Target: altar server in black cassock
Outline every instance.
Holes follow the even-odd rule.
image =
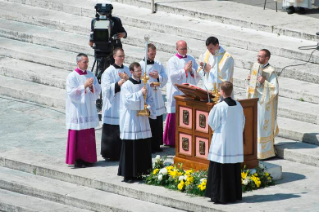
[[[162,150],[159,145],[163,145],[163,115],[166,111],[165,105],[161,89],[166,85],[168,78],[164,66],[157,60],[155,60],[156,52],[156,48],[153,43],[148,44],[147,63],[147,74],[150,78],[148,82],[151,88],[153,95],[156,108],[156,119],[149,119],[152,133],[152,152],[161,152]],[[145,63],[145,59],[139,62],[144,74]],[[158,86],[154,86],[154,82],[158,82],[161,84]]]
[[[221,83],[221,95],[223,96],[224,100],[213,107],[209,114],[208,123],[214,132],[208,156],[208,160],[210,160],[205,196],[210,197],[213,202],[225,204],[229,202],[234,202],[242,199],[241,172],[241,164],[243,161],[243,131],[245,123],[245,119],[242,107],[239,102],[234,100],[230,97],[233,89],[232,82],[226,81]]]
[[[146,83],[146,90],[141,82],[142,71],[139,63],[133,62],[129,68],[132,76],[128,81],[124,83],[121,89],[120,130],[120,137],[123,141],[119,166],[118,175],[124,176],[124,181],[131,182],[143,174],[147,174],[151,171],[152,167],[151,144],[151,139],[152,135],[148,116],[138,116],[138,111],[144,109],[144,99],[143,95],[146,95],[146,102],[148,106],[147,108],[150,114],[150,118],[156,119],[155,105],[150,87],[148,83]]]
[[[104,72],[102,76],[101,86],[102,88],[103,107],[102,110],[103,114],[102,118],[103,124],[101,146],[101,154],[103,158],[113,160],[119,160],[121,150],[122,142],[120,138],[119,121],[119,116],[120,98],[121,88],[123,84],[131,75],[129,71],[128,67],[123,65],[125,55],[123,49],[118,48],[113,51],[113,56],[115,63],[107,68]]]

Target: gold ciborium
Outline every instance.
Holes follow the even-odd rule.
[[[156,88],[159,87],[161,83],[159,82],[152,82],[152,83],[154,87],[154,91],[155,91],[159,90]]]
[[[218,102],[220,98],[220,94],[217,87],[216,83],[214,83],[214,90],[212,91],[213,97],[214,95],[213,101],[214,103],[218,103]]]

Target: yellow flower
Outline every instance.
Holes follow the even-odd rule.
[[[260,187],[261,183],[260,178],[257,177],[253,175],[252,177],[251,175],[251,180],[253,180],[258,189]]]
[[[193,173],[193,170],[191,169],[184,172],[186,173],[184,174],[189,175]]]
[[[265,176],[268,177],[269,175],[269,173],[267,172],[265,172]]]
[[[168,167],[164,167],[168,170],[166,171],[170,171],[175,168],[172,166],[166,166]]]
[[[248,171],[246,172],[241,172],[241,175],[242,179],[246,179],[247,175],[248,175]]]
[[[253,173],[255,174],[253,175],[257,177],[259,175],[257,173]]]
[[[178,185],[178,189],[181,190],[184,188],[184,181],[182,180]]]
[[[159,169],[154,169],[153,171],[153,175],[156,175],[159,171]]]

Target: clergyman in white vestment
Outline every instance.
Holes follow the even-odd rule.
[[[97,161],[95,131],[95,127],[99,125],[99,121],[96,108],[95,102],[98,98],[101,92],[101,88],[96,77],[95,77],[93,73],[87,70],[89,61],[88,56],[85,54],[81,53],[76,56],[77,65],[76,69],[68,75],[66,82],[66,127],[68,130],[68,140],[66,154],[66,163],[71,165],[72,163],[76,167],[81,168],[85,168],[86,166],[90,166]]]
[[[277,110],[278,104],[279,86],[278,82],[277,75],[274,69],[269,63],[270,53],[267,49],[263,49],[259,51],[257,58],[257,62],[253,64],[252,68],[248,77],[247,78],[248,82],[247,91],[247,98],[259,98],[258,103],[258,109],[257,146],[257,153],[258,159],[266,159],[275,156],[274,144],[274,140],[278,133],[279,129],[277,123]]]
[[[193,56],[187,54],[188,49],[186,41],[181,40],[179,41],[177,41],[176,46],[177,53],[172,57],[171,57],[167,63],[167,70],[168,80],[166,85],[167,95],[167,113],[166,124],[164,132],[164,145],[175,146],[175,98],[173,98],[177,95],[184,95],[174,84],[179,84],[188,83],[196,86],[200,78],[196,71],[198,69],[198,65],[195,60]]]
[[[147,74],[150,78],[148,82],[151,88],[153,95],[156,108],[156,119],[149,119],[152,133],[152,152],[161,152],[162,150],[159,145],[163,145],[163,115],[166,111],[165,105],[161,89],[166,85],[168,78],[164,66],[157,60],[155,60],[156,52],[156,48],[153,43],[148,44],[147,63]],[[144,74],[145,64],[145,59],[139,62],[143,71],[142,75]],[[158,85],[153,83],[161,83]]]
[[[199,57],[200,65],[199,69],[197,70],[203,82],[205,89],[212,91],[214,88],[214,83],[220,91],[220,86],[222,82],[227,81],[233,82],[234,63],[234,59],[232,57],[223,47],[219,45],[219,40],[215,37],[209,37],[206,41],[207,50]],[[234,94],[232,92],[232,98],[234,98]]]

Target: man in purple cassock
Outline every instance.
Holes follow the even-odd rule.
[[[96,145],[95,136],[95,127],[98,126],[99,122],[95,103],[101,92],[101,88],[96,78],[92,72],[87,70],[89,61],[88,56],[82,53],[79,53],[76,58],[77,68],[68,75],[66,83],[66,127],[68,130],[68,134],[66,156],[66,163],[70,165],[74,164],[75,167],[80,168],[85,168],[86,166],[90,166],[97,161]]]

